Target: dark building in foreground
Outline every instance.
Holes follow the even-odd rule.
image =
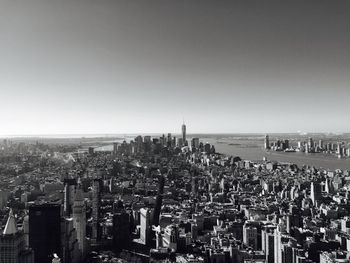
[[[59,257],[63,256],[61,254],[61,209],[60,205],[56,204],[42,204],[40,205],[34,205],[30,206],[29,211],[29,243],[30,247],[34,250],[35,262],[39,262],[44,263],[52,261],[53,255],[55,252]]]
[[[131,240],[131,218],[130,214],[129,214],[124,211],[119,211],[113,215],[113,250],[119,253],[122,249],[129,248]]]

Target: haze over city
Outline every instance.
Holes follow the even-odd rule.
[[[348,30],[350,5],[348,1],[311,1],[271,1],[267,2],[253,1],[183,1],[153,0],[149,1],[41,0],[2,0],[0,4],[0,82],[1,96],[0,111],[1,135],[119,133],[148,133],[179,132],[178,125],[185,117],[185,122],[190,124],[188,133],[289,132],[350,132],[348,105],[350,76],[350,35]]]

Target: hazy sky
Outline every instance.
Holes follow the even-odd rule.
[[[226,132],[276,132],[317,131],[350,132],[350,1],[257,1],[155,0],[0,0],[0,134],[97,133],[180,132],[183,116],[187,124],[189,133]]]

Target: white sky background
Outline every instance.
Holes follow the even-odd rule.
[[[137,133],[180,132],[183,116],[191,133],[278,132],[294,132],[298,130],[312,132],[349,132],[350,64],[350,1],[290,1],[282,2],[240,1],[134,0],[0,0],[0,135],[21,134],[100,133]]]

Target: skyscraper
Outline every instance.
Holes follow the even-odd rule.
[[[72,207],[74,200],[75,191],[76,185],[76,179],[71,178],[68,178],[64,179],[64,215],[68,217],[70,217],[72,211]]]
[[[100,236],[100,228],[99,224],[100,214],[100,204],[101,198],[102,180],[100,179],[95,179],[93,180],[92,199],[92,239],[95,241],[99,240]]]
[[[77,241],[76,229],[74,227],[74,223],[73,218],[62,218],[61,221],[61,230],[64,230],[61,232],[62,248],[63,262],[74,263],[76,263],[80,261],[81,257],[81,255],[78,242]]]
[[[7,222],[3,231],[0,235],[0,262],[18,263],[21,262],[34,262],[33,253],[29,250],[26,251],[25,245],[25,241],[24,232],[18,231],[15,219],[11,209]]]
[[[314,142],[312,138],[313,137],[309,137],[308,142],[309,149],[311,149],[311,152],[313,150],[314,146]]]
[[[312,201],[314,206],[316,206],[318,201],[321,199],[322,195],[322,191],[321,186],[319,182],[312,182],[311,185],[310,193],[310,197]]]
[[[61,206],[57,204],[43,204],[39,205],[33,205],[29,207],[29,245],[34,251],[35,258],[35,262],[47,263],[51,262],[53,257],[54,253],[61,257]]]
[[[145,208],[141,208],[140,211],[140,238],[143,244],[148,245],[150,240],[149,241],[150,237],[151,226],[150,222],[151,218],[151,213],[149,209]]]
[[[253,248],[253,249],[257,249],[258,247],[258,231],[256,227],[251,225],[248,223],[246,223],[243,227],[243,243]]]
[[[267,225],[263,227],[262,232],[262,249],[265,253],[266,257],[266,263],[274,263],[275,245],[274,243],[275,241],[275,236],[276,226],[274,225]]]
[[[130,244],[131,238],[131,223],[130,214],[126,213],[127,212],[123,209],[122,209],[113,214],[113,248],[116,252],[120,252],[123,248],[128,248]]]
[[[163,175],[160,175],[158,185],[158,191],[156,199],[155,207],[153,213],[152,221],[152,225],[158,226],[159,224],[159,220],[161,209],[163,197],[163,193],[164,189],[165,179]]]
[[[167,147],[171,147],[172,145],[172,138],[171,133],[168,133],[167,140]]]
[[[267,149],[265,150],[270,149],[269,136],[270,135],[266,135],[265,137],[264,144],[264,148]]]
[[[192,141],[191,146],[195,148],[197,151],[199,147],[199,138],[192,138]]]
[[[186,127],[185,123],[183,123],[182,128],[182,140],[184,145],[186,145]]]
[[[115,142],[113,144],[113,154],[116,155],[118,151],[118,144],[119,143]]]
[[[82,257],[84,258],[86,254],[86,209],[84,201],[83,193],[82,192],[81,186],[79,183],[76,191],[74,203],[73,208],[73,224],[77,234],[78,245],[81,252]]]

